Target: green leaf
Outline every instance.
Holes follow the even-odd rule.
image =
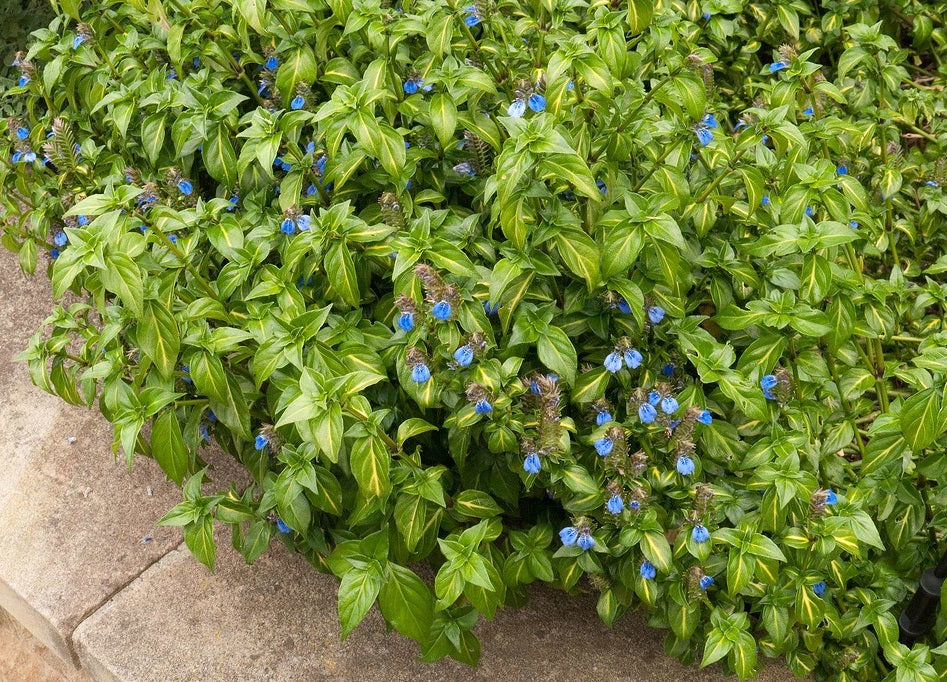
[[[386,497],[392,485],[389,476],[390,456],[381,440],[373,436],[356,440],[351,449],[350,456],[350,463],[353,475],[362,491],[369,497],[380,498]]]
[[[250,27],[257,33],[264,33],[264,27],[263,23],[266,12],[266,0],[235,0],[234,4],[237,8],[240,14]]]
[[[672,554],[670,545],[664,533],[659,531],[648,531],[643,534],[639,545],[645,557],[659,570],[664,573],[670,573],[672,569]]]
[[[143,314],[143,284],[141,271],[137,263],[125,253],[119,252],[112,252],[106,257],[107,266],[101,273],[103,285],[110,291],[114,293],[139,317]]]
[[[420,643],[425,641],[429,634],[433,619],[434,599],[429,587],[411,570],[398,564],[389,563],[387,576],[378,596],[379,608],[386,622],[402,634]]]
[[[701,669],[721,659],[729,653],[733,646],[733,642],[727,639],[721,630],[714,628],[708,634],[704,649],[702,660],[700,664]]]
[[[454,510],[469,517],[484,519],[502,514],[502,510],[499,506],[489,494],[478,490],[466,490],[459,494],[454,500]]]
[[[216,548],[213,533],[213,519],[209,514],[205,514],[194,522],[186,526],[184,532],[185,544],[195,557],[213,572],[215,566]]]
[[[190,375],[197,389],[209,398],[211,408],[222,423],[245,439],[250,439],[250,429],[249,410],[244,393],[233,375],[224,371],[223,365],[219,357],[211,353],[204,351],[193,355],[190,364]]]
[[[929,388],[919,392],[906,400],[902,407],[899,419],[901,432],[914,452],[919,453],[933,443],[943,432],[947,425],[940,415],[941,411],[941,396],[939,391],[933,388]]]
[[[167,378],[171,377],[175,368],[180,345],[180,337],[176,320],[166,305],[157,302],[149,301],[145,303],[143,314],[138,325],[138,343],[142,351],[153,363],[161,376]]]
[[[152,453],[156,461],[169,478],[179,485],[183,483],[184,478],[189,474],[190,462],[190,454],[184,440],[178,419],[173,408],[161,412],[153,421],[151,437]]]
[[[219,124],[212,127],[203,145],[202,156],[206,168],[211,177],[229,187],[236,187],[238,176],[237,159],[231,139],[231,131],[223,124]]]
[[[352,255],[344,241],[336,241],[330,247],[325,256],[324,268],[334,289],[345,302],[354,307],[358,306],[361,298],[355,265]]]
[[[562,329],[550,325],[539,338],[537,344],[537,350],[540,361],[547,367],[557,373],[565,384],[570,386],[575,383],[577,367],[577,356],[576,351],[571,341]]]
[[[430,98],[429,111],[432,126],[443,148],[448,149],[453,141],[458,119],[456,106],[450,95],[445,93],[436,93]]]
[[[642,32],[647,28],[651,21],[654,13],[654,0],[629,0],[628,5],[628,23],[631,35],[636,35]]]
[[[341,639],[345,639],[365,617],[378,596],[382,586],[382,579],[377,562],[373,562],[360,566],[354,566],[342,576],[338,594],[338,613],[341,629]]]
[[[589,235],[579,229],[562,229],[557,232],[555,238],[556,247],[563,261],[570,271],[584,279],[590,291],[594,289],[599,283],[599,270],[600,256],[599,247]]]

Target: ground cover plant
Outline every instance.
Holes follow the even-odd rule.
[[[251,562],[278,539],[338,577],[341,635],[350,634],[375,602],[390,627],[417,641],[422,658],[478,661],[477,621],[525,600],[530,582],[595,592],[606,624],[637,608],[667,632],[667,654],[752,677],[765,657],[782,657],[796,674],[850,680],[935,680],[947,673],[947,617],[912,648],[899,643],[896,618],[923,568],[935,564],[947,530],[945,213],[944,32],[942,6],[910,0],[674,1],[239,0],[67,2],[15,59],[19,82],[4,93],[24,113],[4,125],[3,241],[27,271],[47,271],[60,304],[24,352],[34,383],[72,403],[98,406],[115,427],[115,452],[152,457],[183,490],[183,500],[162,521],[180,527],[195,557],[214,568],[214,524],[230,525],[234,546]],[[204,449],[211,440],[236,457],[253,477],[249,488],[215,489],[205,481]],[[424,560],[434,569],[429,583],[414,570]]]

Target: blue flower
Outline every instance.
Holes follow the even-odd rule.
[[[701,146],[707,146],[712,142],[714,138],[713,134],[709,128],[698,126],[695,131],[699,142]]]
[[[805,211],[805,215],[809,217],[813,216],[815,212],[813,207],[811,206],[806,206]]]
[[[23,161],[26,163],[32,163],[36,161],[37,157],[36,152],[29,150],[23,153]]]
[[[636,510],[640,509],[641,505],[640,501],[634,499],[630,501],[629,506],[631,509]]]
[[[684,476],[688,476],[694,473],[696,466],[693,460],[689,456],[682,454],[677,458],[676,467],[678,473]]]
[[[442,300],[435,304],[432,309],[432,314],[437,320],[446,321],[450,319],[452,312],[451,304],[447,300]]]
[[[782,61],[777,61],[768,65],[769,73],[775,73],[788,67],[788,64]]]
[[[776,376],[771,374],[769,374],[762,377],[759,383],[761,388],[765,390],[774,388],[778,384],[778,380]]]
[[[209,421],[213,423],[217,422],[217,418],[215,414],[212,410],[208,410],[207,416]]]
[[[405,93],[409,95],[417,93],[421,88],[423,84],[423,78],[418,77],[414,77],[406,80],[403,85],[403,89]]]
[[[657,416],[657,411],[650,403],[643,403],[638,410],[638,416],[642,423],[647,424],[653,423]]]
[[[454,360],[462,367],[465,367],[470,365],[474,357],[474,351],[470,345],[463,345],[456,350],[453,355]]]
[[[546,107],[546,99],[542,94],[534,93],[529,96],[527,101],[528,107],[533,111],[538,113],[544,111]]]
[[[666,414],[672,414],[679,409],[679,403],[673,396],[669,396],[662,399],[660,406],[662,411]]]
[[[656,325],[660,323],[664,318],[666,313],[662,307],[655,305],[648,307],[648,317],[651,323]]]
[[[603,180],[599,179],[596,179],[596,185],[603,196],[607,194],[607,187]]]
[[[712,585],[716,582],[712,576],[705,575],[700,578],[699,583],[700,588],[705,591]]]
[[[826,590],[827,586],[826,582],[823,580],[811,586],[813,591],[817,596],[822,597]]]
[[[523,464],[523,468],[528,474],[535,475],[541,471],[541,461],[536,453],[531,453],[525,457]],[[571,545],[575,543],[575,538],[573,538],[571,542],[567,542],[563,535],[567,531],[571,531],[575,534],[575,529],[571,528],[567,528],[560,531],[560,537],[564,544]]]
[[[617,303],[618,310],[624,314],[631,314],[631,308],[627,301],[623,298]]]
[[[476,413],[482,415],[491,413],[493,410],[491,403],[485,398],[480,398],[475,404],[474,408]]]
[[[29,135],[29,129],[21,126],[16,129],[16,135],[19,140],[26,140]]]
[[[64,231],[58,231],[54,236],[53,240],[56,246],[60,247],[65,247],[68,241],[68,237]]]
[[[176,80],[178,75],[176,69],[172,68],[171,68],[168,73],[166,77],[166,80]]]
[[[766,206],[770,205],[771,201],[769,195],[764,195],[761,199],[761,205]]]
[[[23,152],[19,151],[15,151],[11,156],[11,162],[13,163],[17,163],[22,160]]]
[[[655,407],[657,407],[661,401],[662,397],[658,391],[651,390],[649,394],[648,399],[649,404]]]
[[[927,180],[925,183],[926,186],[935,188],[939,187],[939,183],[937,181],[933,180]]]
[[[406,332],[412,331],[414,327],[414,313],[407,311],[401,314],[398,320],[397,324],[400,329]]]
[[[23,87],[29,83],[30,82],[30,78],[27,74],[22,74],[18,80],[18,87]]]
[[[642,578],[646,580],[651,580],[655,579],[657,574],[656,567],[648,561],[644,560],[640,566],[639,573]]]
[[[172,235],[168,235],[168,240],[173,244],[177,244],[178,239],[177,235],[171,234]]]
[[[515,98],[506,111],[508,116],[516,118],[522,117],[525,113],[527,104],[523,98]]]
[[[183,179],[178,181],[177,186],[178,190],[183,194],[187,196],[191,195],[193,192],[193,186],[191,182],[187,180]]]
[[[612,415],[606,410],[601,410],[596,416],[596,422],[597,426],[601,426],[612,420]]]
[[[296,217],[296,225],[300,231],[309,231],[311,224],[311,216],[307,214],[302,214]]]
[[[811,106],[804,109],[803,114],[808,117],[810,117],[814,116],[814,111],[812,107]]]
[[[281,223],[280,231],[285,234],[290,235],[294,234],[295,232],[296,225],[292,218],[286,217]]]
[[[609,372],[614,373],[618,372],[622,367],[622,355],[616,351],[614,351],[607,355],[604,361],[604,366]]]
[[[302,95],[298,95],[294,97],[290,104],[291,109],[296,110],[300,110],[307,104],[305,99]]]
[[[666,363],[661,370],[662,375],[670,378],[673,374],[676,366],[672,363]]]
[[[613,440],[609,437],[606,436],[599,439],[594,442],[594,447],[599,456],[606,457],[612,452],[614,445]]]
[[[280,532],[286,534],[292,533],[292,530],[282,519],[278,518],[277,521],[277,527]]]
[[[279,60],[277,56],[271,55],[266,59],[265,63],[265,67],[267,70],[274,71],[278,68],[279,64]]]
[[[489,301],[484,301],[483,304],[484,311],[487,316],[492,316],[496,315],[500,305],[499,303],[492,303]]]
[[[60,255],[60,250],[55,248],[54,248],[50,250],[50,255],[53,259],[57,259]]]
[[[606,509],[608,513],[616,515],[621,513],[625,507],[623,499],[620,495],[613,495],[608,500],[606,504]]]
[[[643,355],[637,349],[629,349],[624,352],[624,359],[627,366],[631,369],[637,369],[643,363]]]
[[[718,127],[718,123],[713,114],[711,113],[706,113],[701,122],[701,124],[706,127],[712,129]]]
[[[840,175],[846,175],[848,174],[848,170],[847,166],[843,163],[838,165],[837,170],[837,174]]]
[[[458,173],[466,176],[471,178],[476,176],[476,172],[472,164],[468,161],[464,161],[453,166],[453,170]]]
[[[849,227],[853,229],[858,229],[859,225],[857,221],[853,219],[854,220],[850,220]]]
[[[564,546],[575,546],[578,536],[578,532],[576,528],[572,527],[564,527],[559,532],[559,536],[561,541]]]
[[[535,395],[541,395],[541,389],[537,380],[532,380],[530,383],[530,392]]]
[[[710,533],[705,526],[699,524],[693,527],[692,534],[692,539],[697,543],[704,543],[710,539]]]
[[[258,434],[255,438],[254,442],[254,446],[257,451],[261,451],[267,448],[269,440],[266,436],[262,434]]]
[[[587,551],[595,546],[595,541],[591,534],[586,531],[579,534],[578,538],[576,542],[577,546],[583,550]]]
[[[82,44],[87,40],[88,36],[80,33],[74,39],[72,44],[73,50],[77,50],[81,44]]]
[[[710,411],[705,409],[700,412],[697,416],[696,420],[700,423],[706,425],[710,425],[713,420],[712,415]]]
[[[210,435],[206,425],[202,423],[199,427],[199,431],[202,439],[206,442],[210,442]]]
[[[825,504],[829,505],[833,505],[837,504],[838,500],[837,495],[833,490],[830,489],[826,491],[827,493],[825,501]]]
[[[464,17],[464,22],[467,27],[470,28],[479,24],[482,20],[475,4],[471,4],[464,9],[464,12],[468,15]]]
[[[703,12],[702,15],[702,17],[705,21],[710,19],[712,15],[711,13],[707,12]]]
[[[412,368],[411,377],[412,381],[419,384],[427,382],[431,377],[430,370],[425,363],[419,363]]]

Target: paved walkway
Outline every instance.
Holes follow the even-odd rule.
[[[179,529],[154,527],[155,523],[181,496],[152,461],[138,458],[131,472],[111,451],[111,428],[97,412],[72,406],[31,386],[25,365],[11,360],[53,307],[44,275],[30,279],[20,273],[15,257],[0,248],[0,481],[0,606],[72,668],[82,668],[95,682],[236,682],[318,680],[464,680],[624,680],[661,681],[727,679],[716,666],[703,671],[683,666],[663,655],[663,634],[646,626],[641,616],[629,615],[609,630],[596,617],[593,595],[575,598],[538,588],[526,608],[502,610],[495,620],[477,628],[484,648],[481,666],[474,670],[449,660],[430,665],[418,662],[416,645],[395,634],[387,634],[376,611],[344,643],[340,642],[335,603],[336,580],[318,572],[278,542],[251,567],[229,548],[228,537],[219,537],[219,569],[212,575],[184,550]],[[238,472],[226,456],[218,454],[216,476],[225,481]],[[794,679],[785,667],[772,665],[760,677],[772,681]],[[13,682],[30,682],[25,669]]]

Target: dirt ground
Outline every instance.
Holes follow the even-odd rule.
[[[59,659],[28,632],[11,618],[6,612],[0,609],[0,682],[90,682],[89,678],[83,673],[70,668],[67,664]]]

